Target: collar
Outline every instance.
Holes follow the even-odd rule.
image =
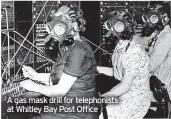
[[[116,46],[116,49],[118,53],[122,52],[123,53],[125,51],[126,47],[130,41],[128,40],[119,40],[119,41]]]

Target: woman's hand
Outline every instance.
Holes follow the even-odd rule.
[[[109,67],[99,66],[97,66],[97,69],[98,73],[103,74],[109,76],[113,76],[113,68]]]
[[[27,77],[33,80],[38,80],[38,74],[40,73],[38,73],[32,68],[28,66],[23,66],[22,70],[23,72],[24,77]]]
[[[103,68],[101,66],[97,66],[97,71],[98,73],[102,73]]]
[[[23,66],[22,70],[23,72],[24,77],[27,77],[33,80],[39,81],[47,85],[50,85],[48,84],[52,82],[49,82],[50,73],[38,73],[32,68],[28,66]]]

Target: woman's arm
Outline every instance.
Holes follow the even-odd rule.
[[[47,85],[52,85],[52,83],[50,79],[49,79],[50,77],[50,73],[38,73],[38,76],[36,77],[39,77],[35,79],[39,79],[37,80]]]
[[[127,92],[130,88],[132,84],[133,80],[133,76],[129,74],[130,73],[126,70],[124,71],[124,75],[123,79],[120,84],[119,84],[113,88],[108,92],[100,96],[105,97],[117,97]]]
[[[22,70],[23,72],[24,77],[27,77],[33,80],[35,80],[43,82],[49,82],[50,73],[38,73],[32,68],[28,66],[23,66]]]
[[[113,76],[113,68],[109,67],[97,66],[98,73],[100,73],[104,74],[108,76]]]
[[[168,35],[160,39],[158,40],[160,40],[158,44],[156,44],[154,50],[153,48],[153,52],[150,54],[150,58],[149,69],[151,73],[155,73],[154,72],[164,61],[168,56],[169,50],[171,50],[171,35]]]
[[[65,73],[63,73],[60,80],[58,84],[55,85],[47,86],[35,83],[33,81],[29,80],[23,81],[19,84],[21,84],[21,86],[30,91],[38,92],[46,96],[50,97],[65,96],[70,89],[74,83],[76,81],[77,77],[74,77],[69,75]]]
[[[34,80],[37,80],[43,82],[49,81],[50,73],[38,73],[36,77],[39,77]]]

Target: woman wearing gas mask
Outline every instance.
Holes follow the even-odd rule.
[[[147,49],[150,59],[149,69],[151,73],[159,79],[163,83],[167,86],[168,93],[171,100],[171,29],[169,25],[169,18],[167,14],[162,5],[158,4],[153,4],[155,5],[150,6],[150,8],[145,15],[142,16],[142,20],[144,21],[144,26],[142,36],[144,36],[139,38],[141,38],[141,42],[138,38],[136,41],[138,43],[142,46],[145,46],[146,50]]]
[[[96,108],[96,104],[92,103],[93,104],[83,103],[85,104],[80,103],[76,103],[75,97],[81,97],[90,98],[96,97],[95,84],[96,61],[92,50],[88,43],[85,40],[85,38],[80,36],[79,32],[85,30],[84,25],[85,25],[85,21],[82,16],[82,11],[79,9],[75,9],[68,5],[61,5],[51,16],[51,21],[47,23],[47,31],[50,35],[45,39],[46,47],[51,54],[58,45],[59,52],[60,51],[52,68],[53,69],[50,74],[42,73],[38,73],[30,67],[23,66],[23,73],[25,77],[29,77],[33,80],[37,80],[43,82],[50,82],[54,85],[45,85],[37,84],[30,80],[28,80],[21,82],[21,86],[30,91],[37,92],[49,97],[66,97],[72,99],[72,102],[68,103],[64,103],[64,99],[61,103],[53,103],[49,104],[49,107],[57,107],[58,111],[50,113],[51,112],[41,113],[43,119],[98,119],[98,115],[97,110],[92,112],[87,111],[82,111],[77,109],[78,106],[83,107],[83,106],[92,107]],[[59,108],[61,105],[66,110],[61,109],[59,113]],[[57,55],[56,53],[52,55]]]
[[[113,76],[117,79],[121,81],[118,85],[114,87],[108,92],[100,96],[105,97],[118,97],[120,102],[118,103],[120,104],[108,104],[106,108],[107,108],[108,115],[109,119],[139,119],[144,117],[148,110],[150,106],[150,98],[151,96],[149,80],[150,74],[148,70],[149,60],[149,58],[145,50],[140,47],[140,45],[136,44],[134,41],[133,37],[135,33],[134,29],[136,24],[130,14],[126,12],[121,10],[122,11],[115,11],[110,13],[110,15],[109,19],[105,22],[105,26],[107,30],[117,37],[117,42],[118,42],[115,48],[114,52],[112,56],[112,60],[113,68],[105,67],[98,66],[97,69],[99,73],[102,73],[109,76]]]

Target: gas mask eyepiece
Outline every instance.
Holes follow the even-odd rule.
[[[121,21],[117,22],[114,26],[115,31],[119,32],[119,33],[123,32],[125,27],[123,22],[119,22]]]
[[[159,21],[159,17],[158,16],[154,14],[155,15],[151,15],[150,20],[153,24],[155,24]]]
[[[113,31],[111,32],[116,32],[120,33],[120,32],[124,31],[125,26],[123,22],[119,21],[118,21],[115,23],[111,23],[110,21],[106,21],[104,24],[105,28],[108,30]]]
[[[66,31],[65,27],[63,26],[65,25],[60,24],[56,24],[55,27],[54,25],[52,30],[51,24],[50,26],[47,22],[46,26],[46,30],[49,34],[54,34],[59,36],[63,35]],[[52,32],[53,32],[54,33],[52,33]]]
[[[142,21],[145,23],[150,23],[155,24],[159,22],[159,18],[158,15],[154,14],[151,14],[147,15],[142,15]]]
[[[54,32],[55,34],[60,36],[64,34],[66,31],[66,30],[62,24],[56,24],[54,27]]]
[[[149,22],[149,20],[147,16],[146,15],[142,15],[142,21],[145,23]]]
[[[111,23],[109,21],[105,21],[107,22],[104,22],[104,25],[107,30],[111,30],[112,31],[111,27],[112,29],[112,27]]]

